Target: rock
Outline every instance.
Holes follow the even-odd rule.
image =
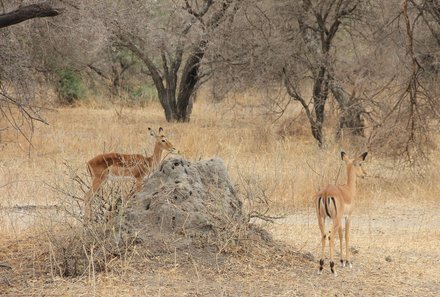
[[[385,257],[385,260],[388,262],[392,262],[392,258],[390,256],[386,256],[388,257]]]
[[[358,254],[359,252],[359,250],[358,249],[354,247],[350,247],[350,252],[354,255]]]
[[[315,260],[315,258],[313,254],[309,252],[305,252],[307,253],[303,253],[302,255],[304,259],[314,262]]]
[[[12,268],[9,264],[5,263],[0,263],[0,268],[4,268],[8,270],[12,270]]]

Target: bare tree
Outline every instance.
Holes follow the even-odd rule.
[[[404,41],[403,48],[404,49],[402,79],[398,88],[398,95],[387,113],[383,117],[382,125],[399,127],[399,132],[394,150],[400,157],[401,161],[411,165],[418,164],[420,160],[429,158],[428,152],[434,148],[432,140],[432,131],[436,131],[440,122],[440,114],[438,97],[439,91],[438,86],[438,73],[432,71],[428,65],[422,66],[424,64],[422,60],[426,57],[425,53],[429,52],[433,53],[438,52],[437,34],[430,22],[435,20],[436,15],[440,10],[440,6],[432,1],[422,1],[421,5],[409,0],[404,0],[402,6],[400,16],[403,20],[402,36]],[[430,17],[428,22],[426,12]],[[425,35],[428,31],[431,35]],[[429,38],[435,43],[429,42]],[[432,47],[432,43],[437,45]]]
[[[352,17],[358,6],[360,1],[356,0],[344,0],[322,1],[303,0],[299,8],[301,12],[297,17],[299,31],[306,47],[304,62],[308,71],[305,75],[310,75],[313,81],[312,92],[312,110],[309,106],[309,103],[299,90],[298,79],[294,80],[290,79],[291,73],[289,64],[283,70],[285,78],[285,86],[290,96],[295,100],[299,101],[303,107],[310,122],[312,134],[320,146],[324,142],[322,131],[325,116],[324,109],[329,93],[333,89],[338,95],[338,91],[333,87],[332,82],[334,67],[334,59],[332,52],[335,37],[343,21]]]
[[[176,1],[171,1],[143,3],[131,7],[128,26],[126,16],[120,15],[112,24],[118,44],[132,51],[147,67],[157,91],[160,102],[164,110],[167,121],[186,122],[190,120],[192,96],[204,75],[201,71],[202,61],[211,40],[212,34],[228,15],[233,14],[238,10],[241,0],[225,0],[217,2],[210,0],[199,1],[195,0]],[[151,15],[150,10],[162,12],[158,15]],[[143,18],[144,24],[132,24]],[[151,18],[147,23],[145,26],[145,18]],[[146,13],[139,17],[139,11]],[[132,10],[137,9],[137,13]]]
[[[62,12],[62,8],[56,8],[47,2],[19,7],[8,12],[4,11],[8,8],[3,7],[3,14],[0,14],[0,33],[0,40],[8,40],[8,42],[0,44],[0,117],[3,121],[0,131],[11,127],[19,131],[30,143],[35,121],[46,123],[41,114],[42,107],[35,103],[33,93],[31,91],[34,80],[32,58],[29,54],[29,47],[20,37],[20,31],[25,25],[19,23],[35,18],[50,17],[57,16]]]

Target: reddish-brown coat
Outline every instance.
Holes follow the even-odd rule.
[[[90,221],[91,217],[91,205],[93,197],[96,192],[107,179],[110,175],[115,176],[125,176],[132,177],[136,179],[135,191],[139,191],[142,185],[143,178],[148,174],[160,163],[161,159],[162,151],[166,150],[170,152],[177,152],[171,142],[168,141],[163,133],[163,129],[159,128],[159,137],[149,128],[150,134],[156,138],[153,156],[146,156],[138,154],[133,154],[107,153],[98,155],[87,162],[87,167],[92,179],[90,190],[86,195],[84,201],[84,217],[85,221]],[[134,193],[130,193],[128,197],[129,198]]]

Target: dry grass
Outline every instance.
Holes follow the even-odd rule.
[[[142,109],[133,108],[80,106],[75,108],[62,108],[47,114],[50,126],[41,126],[36,130],[31,150],[17,135],[3,133],[1,138],[0,171],[1,223],[0,262],[9,264],[13,269],[0,267],[0,293],[15,295],[114,296],[321,296],[337,295],[358,296],[435,296],[439,290],[440,226],[438,199],[440,165],[438,155],[434,157],[423,177],[395,170],[386,160],[375,158],[374,151],[370,152],[368,167],[371,177],[360,182],[352,232],[353,245],[358,252],[354,257],[354,269],[340,270],[337,279],[326,273],[320,277],[315,276],[317,265],[312,256],[318,253],[319,233],[311,200],[312,194],[325,183],[345,179],[339,156],[340,147],[330,144],[324,149],[318,149],[300,126],[294,128],[302,137],[288,136],[279,138],[279,124],[262,115],[254,98],[241,97],[215,105],[200,100],[196,103],[191,122],[184,124],[165,123],[160,106],[152,104]],[[60,194],[52,190],[50,186],[60,184],[69,191],[79,192],[66,173],[65,162],[81,174],[85,174],[85,162],[96,154],[112,151],[132,153],[152,152],[153,139],[146,133],[149,126],[156,128],[163,126],[169,138],[187,159],[195,160],[219,156],[224,159],[239,193],[249,199],[247,206],[264,211],[269,203],[271,214],[286,214],[286,218],[266,227],[273,233],[275,238],[288,245],[255,248],[247,251],[232,251],[235,257],[225,258],[220,264],[214,259],[202,259],[190,254],[171,255],[151,258],[142,251],[133,251],[132,258],[113,260],[108,272],[99,274],[91,270],[82,277],[62,278],[50,273],[51,264],[41,261],[51,256],[43,253],[50,243],[41,239],[57,225],[68,222],[63,213],[57,213],[55,208],[19,209],[16,205],[52,206],[60,203]],[[255,107],[245,108],[239,103],[252,101]]]

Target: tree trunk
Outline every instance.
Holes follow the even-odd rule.
[[[20,7],[18,9],[8,13],[0,15],[0,28],[7,27],[33,18],[50,17],[56,16],[60,14],[62,10],[58,8],[54,8],[48,3],[40,3],[38,4],[34,4],[26,6]]]
[[[357,136],[365,137],[364,128],[364,122],[362,118],[364,111],[361,105],[355,103],[348,108],[344,110],[338,121],[338,124],[336,132],[336,139],[340,141],[342,130],[343,128],[347,128],[350,134]]]
[[[324,114],[325,104],[328,97],[328,83],[327,68],[323,65],[321,65],[318,72],[314,82],[313,89],[313,102],[315,114],[315,120],[312,124],[312,133],[314,137],[318,142],[318,146],[322,146],[323,142],[323,136],[322,131],[324,120]]]
[[[330,77],[329,73],[333,66],[330,53],[332,46],[332,42],[341,24],[342,18],[352,14],[358,5],[360,1],[346,1],[342,0],[338,1],[328,1],[329,5],[324,1],[320,1],[316,6],[309,0],[302,0],[302,9],[297,20],[299,27],[300,33],[305,43],[308,53],[312,58],[308,60],[308,68],[314,78],[312,98],[313,102],[314,114],[309,110],[308,105],[298,92],[293,89],[287,84],[288,93],[296,100],[300,101],[306,111],[310,123],[313,137],[317,140],[319,147],[323,144],[323,129],[325,106],[328,97]]]
[[[188,59],[183,71],[181,80],[179,88],[179,95],[177,101],[177,108],[176,117],[177,121],[182,122],[189,122],[192,108],[189,108],[191,97],[195,90],[196,85],[199,80],[199,71],[202,59],[204,55],[207,43],[207,40],[202,40],[199,44],[195,49],[192,55]]]
[[[336,139],[339,140],[341,136],[342,129],[347,128],[350,132],[350,134],[365,137],[364,130],[365,126],[361,115],[365,113],[365,110],[362,105],[359,101],[355,99],[355,95],[354,91],[349,97],[348,93],[343,90],[342,87],[332,82],[330,86],[331,91],[337,102],[342,111],[342,113],[338,121],[336,132]]]
[[[161,104],[164,111],[166,121],[169,122],[175,122],[176,120],[176,114],[175,110],[170,103],[171,102],[175,101],[175,97],[169,97],[170,93],[167,89],[165,92],[159,92],[158,94],[159,100]]]
[[[111,68],[113,76],[112,79],[112,93],[116,96],[120,96],[121,79],[120,74],[118,70],[116,65],[112,65]]]
[[[177,109],[176,98],[177,78],[177,74],[178,68],[176,69],[171,69],[166,78],[166,82],[167,103],[168,101],[167,107],[168,111],[166,110],[165,109],[165,113],[170,113],[171,120],[169,121],[177,121]]]

